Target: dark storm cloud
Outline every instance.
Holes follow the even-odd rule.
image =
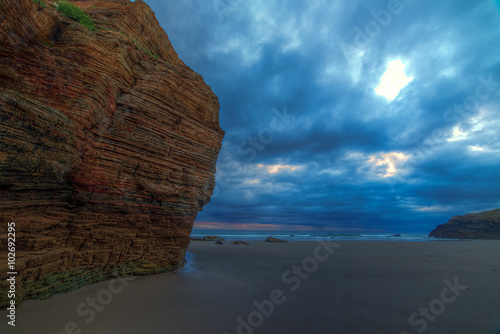
[[[212,201],[198,217],[198,221],[232,223],[280,224],[349,229],[375,228],[387,231],[425,231],[457,214],[500,207],[500,141],[499,134],[500,48],[500,11],[493,1],[383,1],[285,1],[203,0],[181,1],[145,0],[153,9],[179,55],[185,63],[203,76],[220,99],[221,126],[227,132],[218,162],[217,185]],[[391,61],[398,59],[406,66],[405,73],[412,79],[391,102],[374,91]]]

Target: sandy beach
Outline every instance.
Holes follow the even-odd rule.
[[[338,241],[279,243],[254,242],[249,246],[196,241],[191,243],[189,252],[194,254],[193,271],[127,279],[123,278],[91,285],[64,295],[58,295],[44,301],[27,301],[17,308],[16,327],[7,326],[6,311],[1,312],[0,332],[5,333],[38,333],[147,334],[164,333],[181,334],[292,333],[500,333],[500,241],[438,241],[428,242],[376,241]]]

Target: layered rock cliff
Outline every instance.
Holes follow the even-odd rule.
[[[94,26],[89,28],[62,13],[55,2],[48,0],[0,0],[0,235],[0,264],[1,292],[6,290],[7,222],[15,222],[16,238],[17,302],[27,299],[39,299],[118,275],[141,275],[168,271],[182,266],[193,222],[198,212],[209,201],[214,185],[215,164],[224,132],[219,127],[219,101],[202,78],[179,59],[151,9],[142,0],[92,0],[70,1],[86,13]],[[1,293],[0,307],[5,307],[6,295]]]
[[[496,239],[500,240],[500,209],[495,209],[495,210],[466,214],[463,216],[455,216],[449,220],[446,224],[442,224],[436,227],[429,235],[430,237],[443,238],[474,239]]]

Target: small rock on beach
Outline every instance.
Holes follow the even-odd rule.
[[[277,238],[271,237],[269,237],[264,241],[269,242],[280,242],[285,243],[289,241],[282,240]]]
[[[204,236],[203,239],[203,241],[225,241],[225,239],[221,237],[215,236]]]
[[[233,241],[233,244],[236,245],[250,245],[249,243],[239,240],[235,241]]]

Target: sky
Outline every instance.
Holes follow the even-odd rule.
[[[492,0],[446,0],[435,2],[420,0],[387,1],[339,0],[296,1],[288,0],[144,0],[155,12],[181,59],[201,76],[219,98],[221,126],[226,133],[217,163],[216,186],[211,201],[198,215],[194,228],[276,230],[313,230],[339,232],[398,232],[427,233],[455,215],[500,208],[500,3]]]

